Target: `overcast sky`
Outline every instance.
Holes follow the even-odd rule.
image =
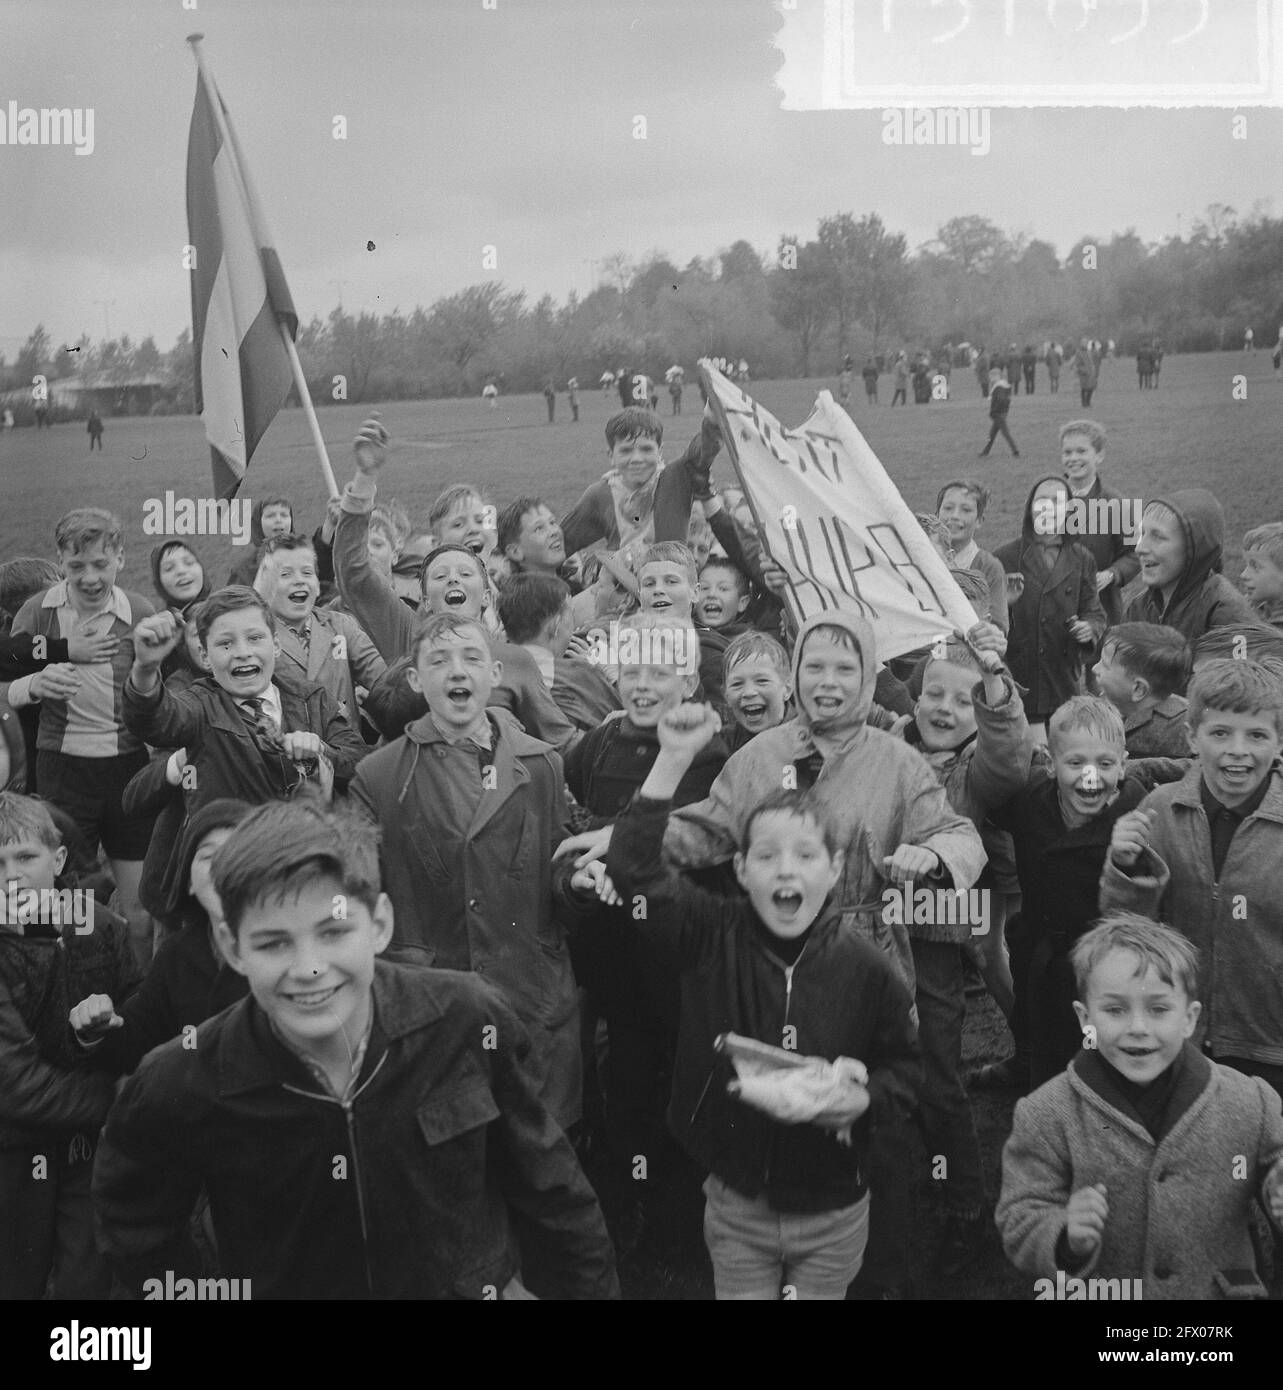
[[[885,146],[879,112],[785,113],[775,86],[777,17],[767,0],[497,0],[493,11],[474,0],[201,0],[195,12],[176,0],[0,0],[0,105],[94,108],[95,151],[84,158],[67,149],[0,145],[0,353],[11,356],[39,320],[58,342],[125,332],[168,348],[189,319],[184,188],[185,150],[196,78],[185,36],[196,29],[247,153],[301,317],[327,313],[340,295],[347,309],[404,310],[493,275],[533,296],[591,288],[593,262],[621,249],[636,258],[658,247],[680,264],[744,237],[770,251],[783,231],[809,236],[825,213],[876,211],[916,247],[949,217],[972,212],[1051,241],[1063,255],[1078,238],[1133,227],[1148,241],[1186,230],[1212,201],[1247,212],[1276,189],[1283,145],[1283,113],[1252,112],[1247,141],[1231,141],[1229,111],[994,110],[991,152]],[[498,247],[498,271],[482,270],[482,246]],[[348,139],[332,139],[334,116],[347,117]],[[634,116],[646,116],[647,139],[633,139]]]

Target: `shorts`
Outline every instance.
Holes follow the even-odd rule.
[[[89,758],[45,750],[37,751],[36,782],[38,794],[70,815],[85,837],[91,855],[100,843],[109,860],[142,861],[150,844],[155,815],[127,817],[122,808],[123,791],[135,774],[149,763],[147,751],[141,750],[106,758]]]

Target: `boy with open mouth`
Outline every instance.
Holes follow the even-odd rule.
[[[359,623],[349,613],[316,607],[321,592],[316,553],[312,543],[301,536],[289,535],[266,542],[255,586],[267,602],[277,621],[277,670],[300,681],[318,683],[327,690],[354,732],[361,733],[361,709],[357,691],[368,692],[388,667]]]
[[[691,885],[665,859],[662,841],[673,797],[698,753],[717,736],[721,721],[709,706],[682,704],[667,711],[658,724],[659,755],[617,825],[606,862],[578,871],[573,885],[611,901],[646,902],[639,930],[675,956],[681,976],[681,1011],[669,1124],[684,1149],[708,1174],[704,1227],[719,1299],[780,1299],[784,1285],[798,1298],[841,1300],[860,1271],[868,1236],[868,1129],[908,1110],[920,1076],[910,997],[885,954],[846,929],[833,892],[843,872],[843,853],[833,821],[813,795],[780,791],[750,808],[733,868],[747,898],[728,899]],[[750,1105],[713,1049],[727,1030],[810,1059],[810,1071],[833,1095],[786,1119]]]
[[[468,546],[454,543],[439,545],[426,556],[420,578],[421,597],[418,612],[412,612],[397,596],[388,579],[377,572],[370,562],[367,539],[380,473],[385,464],[389,434],[376,415],[364,422],[354,441],[356,469],[342,496],[332,555],[339,586],[352,613],[390,667],[370,691],[364,710],[385,738],[394,739],[427,711],[421,692],[409,686],[410,652],[425,619],[435,612],[483,619],[492,633],[488,613],[491,597],[483,558]],[[532,735],[564,750],[580,733],[555,705],[530,655],[513,644],[498,641],[495,654],[504,673],[492,692],[496,704],[511,710]]]
[[[410,683],[426,704],[425,714],[407,725],[403,735],[364,760],[351,790],[383,826],[383,873],[398,922],[392,945],[398,958],[481,975],[499,988],[531,1031],[540,1096],[562,1126],[579,1119],[581,1070],[575,983],[562,927],[554,915],[551,853],[567,826],[561,758],[551,746],[527,734],[508,711],[492,707],[492,691],[503,674],[488,633],[476,618],[441,612],[425,622],[414,646]]]
[[[232,797],[254,804],[289,795],[306,779],[345,789],[367,748],[325,688],[316,682],[300,681],[275,670],[279,646],[274,612],[254,589],[230,587],[217,591],[200,607],[196,627],[207,672],[182,690],[163,684],[159,671],[166,657],[184,640],[183,626],[169,610],[143,620],[134,631],[134,663],[124,691],[124,718],[128,727],[154,747],[186,749],[187,762],[196,772],[188,798],[188,814],[215,798]]]

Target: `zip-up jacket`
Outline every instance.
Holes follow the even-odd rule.
[[[1249,1059],[1276,1067],[1283,1066],[1283,846],[1283,771],[1274,765],[1263,801],[1241,824],[1231,840],[1219,877],[1215,874],[1210,828],[1201,793],[1202,771],[1197,761],[1179,782],[1157,788],[1138,807],[1155,815],[1149,846],[1128,872],[1106,859],[1100,882],[1100,910],[1130,910],[1167,922],[1188,937],[1200,951],[1203,1009],[1195,1039],[1207,1039],[1215,1056]]]
[[[208,1191],[223,1275],[251,1280],[254,1299],[482,1299],[497,1296],[521,1266],[517,1234],[529,1268],[543,1271],[545,1296],[594,1299],[618,1297],[613,1254],[597,1202],[565,1136],[535,1096],[528,1034],[498,993],[470,975],[378,962],[373,983],[374,1022],[358,1082],[345,1102],[334,1098],[278,1038],[252,996],[198,1027],[194,1050],[176,1039],[151,1053],[124,1086],[107,1122],[95,1165],[93,1192],[100,1246],[122,1280],[136,1292],[147,1279],[194,1270],[187,1226],[200,1187]]]
[[[746,1197],[764,1193],[776,1211],[829,1212],[858,1202],[867,1189],[865,1158],[871,1128],[911,1106],[922,1076],[910,997],[885,954],[842,923],[839,912],[827,900],[797,960],[790,967],[769,949],[766,931],[749,902],[718,897],[687,882],[663,860],[663,836],[671,802],[637,797],[616,823],[606,863],[615,887],[627,900],[643,894],[647,910],[642,929],[675,956],[680,972],[681,1018],[668,1124],[683,1147],[698,1163]],[[715,1038],[726,1030],[831,1061],[843,1055],[866,1063],[871,1105],[854,1127],[852,1147],[843,1147],[832,1134],[812,1124],[785,1125],[741,1103],[726,1092],[734,1072],[713,1053]]]

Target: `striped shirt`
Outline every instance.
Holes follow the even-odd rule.
[[[108,630],[120,640],[112,661],[78,664],[79,688],[71,700],[42,700],[37,749],[88,758],[109,758],[138,751],[144,744],[124,726],[121,696],[134,659],[133,625],[156,610],[153,604],[141,594],[114,587],[109,600],[101,612],[87,621],[89,633],[99,634]],[[71,602],[66,581],[62,581],[26,602],[14,620],[13,632],[67,639],[83,621]],[[15,708],[37,702],[30,692],[31,676],[12,683],[8,702]]]

